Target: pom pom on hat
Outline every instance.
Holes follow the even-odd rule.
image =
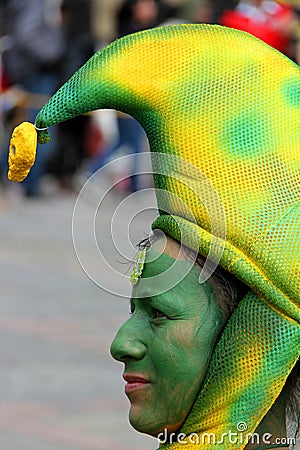
[[[23,122],[14,129],[10,142],[9,155],[9,167],[8,176],[9,180],[16,182],[20,182],[24,180],[28,174],[35,161],[37,144],[37,132],[33,124],[27,122]]]

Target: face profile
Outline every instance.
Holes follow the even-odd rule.
[[[111,355],[125,365],[123,377],[126,382],[125,392],[131,403],[129,417],[130,423],[137,430],[155,436],[166,429],[168,433],[175,432],[179,429],[189,412],[205,377],[211,354],[214,348],[217,337],[223,325],[223,317],[221,309],[208,284],[198,284],[200,269],[194,265],[188,275],[175,286],[166,292],[158,293],[156,288],[151,297],[151,288],[146,288],[142,281],[153,277],[153,287],[157,275],[163,272],[168,278],[168,269],[174,262],[178,253],[179,243],[168,237],[165,251],[155,259],[155,248],[151,247],[147,252],[146,261],[141,279],[133,289],[131,301],[131,316],[119,330],[111,346]],[[178,279],[182,270],[189,262],[183,259],[177,262]]]

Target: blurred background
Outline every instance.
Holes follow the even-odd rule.
[[[86,180],[109,162],[129,154],[135,155],[124,164],[114,164],[103,178],[89,184],[76,219],[76,241],[100,279],[111,277],[104,263],[92,249],[89,240],[91,233],[89,217],[94,216],[102,192],[110,185],[116,186],[101,207],[96,234],[104,246],[104,253],[118,272],[123,275],[129,270],[111,242],[110,224],[116,211],[119,215],[114,232],[121,239],[128,239],[124,234],[125,212],[120,206],[126,199],[138,209],[153,202],[151,177],[131,175],[150,167],[146,160],[139,166],[138,154],[147,154],[148,144],[144,131],[132,118],[115,111],[99,111],[76,118],[53,128],[51,143],[38,149],[37,161],[25,182],[15,185],[7,180],[8,143],[12,128],[24,120],[34,121],[35,115],[51,95],[95,52],[117,37],[148,28],[175,23],[214,23],[245,30],[257,36],[299,63],[299,2],[200,0],[0,0],[0,250],[0,448],[7,450],[75,450],[156,449],[156,441],[133,431],[127,421],[128,403],[123,393],[122,368],[109,355],[109,346],[117,329],[128,315],[128,301],[101,288],[87,277],[76,256],[72,238],[72,216],[77,197]],[[155,214],[154,207],[138,217],[131,232],[133,241],[137,242],[147,234]],[[119,291],[129,293],[130,285],[121,277],[110,281]]]
[[[299,44],[299,0],[280,2],[266,0],[74,0],[0,0],[0,6],[0,137],[0,181],[4,190],[11,189],[6,180],[8,139],[14,126],[24,120],[34,121],[36,114],[50,96],[92,55],[115,38],[148,28],[175,23],[211,23],[220,24],[248,31],[298,62]],[[36,162],[28,177],[22,184],[22,194],[26,197],[39,197],[49,185],[57,190],[74,191],[93,173],[118,155],[147,151],[147,139],[139,124],[126,115],[113,111],[98,112],[78,117],[52,128],[52,141],[38,152]],[[134,192],[140,188],[137,177],[130,177],[125,188]]]

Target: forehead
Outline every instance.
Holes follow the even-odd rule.
[[[146,260],[149,262],[155,259],[160,255],[165,254],[174,260],[187,260],[186,254],[185,254],[183,246],[177,241],[170,237],[165,235],[162,235],[155,239],[151,245],[151,246],[147,252]]]
[[[194,263],[187,257],[185,248],[178,242],[172,238],[164,235],[154,240],[150,247],[146,252],[145,263],[144,269],[142,273],[142,278],[147,278],[156,274],[164,273],[165,278],[169,276],[174,272],[181,271],[184,267],[188,267],[188,271],[193,267]]]
[[[194,261],[186,257],[184,250],[175,240],[169,238],[165,239],[159,239],[154,242],[146,253],[145,263],[142,272],[141,277],[136,285],[133,289],[133,297],[147,297],[159,295],[172,289],[172,291],[184,281],[186,277],[191,277],[190,272],[194,269],[195,273],[192,277],[198,282],[199,273],[198,266],[195,270],[194,267]]]

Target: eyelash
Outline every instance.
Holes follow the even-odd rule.
[[[167,316],[165,314],[158,310],[154,308],[152,308],[153,313],[153,317],[154,321],[156,319],[167,318]]]
[[[153,316],[152,315],[152,320],[160,319],[163,318],[167,318],[166,314],[163,313],[155,308],[152,308]],[[135,308],[136,307],[132,306],[130,308],[129,314],[132,315],[133,315]]]

